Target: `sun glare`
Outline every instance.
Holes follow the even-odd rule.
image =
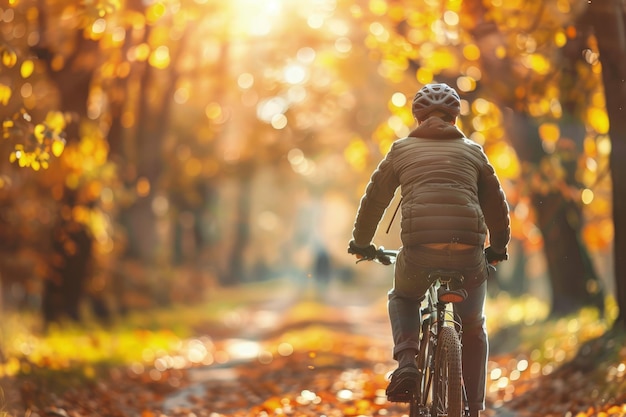
[[[313,29],[318,29],[327,24],[331,26],[329,30],[336,34],[345,36],[349,28],[340,20],[331,19],[337,7],[337,0],[233,0],[230,4],[230,8],[233,18],[229,24],[234,33],[238,35],[259,36],[267,36],[279,25],[287,22],[294,17],[305,19],[308,26]]]
[[[254,36],[263,36],[269,34],[273,26],[280,17],[283,10],[283,0],[266,0],[262,1],[254,0],[236,0],[231,3],[235,18],[234,22],[236,33],[248,34]]]

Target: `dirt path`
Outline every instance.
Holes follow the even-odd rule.
[[[357,416],[402,416],[408,413],[406,406],[387,403],[384,394],[388,372],[394,369],[395,363],[391,359],[391,336],[386,314],[386,291],[344,291],[340,288],[331,288],[323,302],[297,288],[285,288],[279,296],[253,308],[244,314],[249,320],[238,336],[222,341],[228,360],[192,369],[187,372],[190,385],[167,396],[162,403],[163,412],[169,416],[182,416],[209,410],[212,417],[233,416],[279,415],[291,412],[301,416]],[[514,417],[515,414],[502,408],[491,408],[483,415],[493,417]],[[297,344],[298,338],[312,341]],[[294,351],[279,354],[281,348]]]

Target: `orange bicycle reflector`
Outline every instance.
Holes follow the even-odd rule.
[[[467,295],[464,291],[444,291],[440,293],[438,297],[440,302],[449,303],[458,303],[464,301]]]

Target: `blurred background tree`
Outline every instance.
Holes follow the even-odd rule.
[[[581,11],[559,3],[520,2],[490,13],[481,2],[463,2],[462,16],[466,19],[472,37],[480,51],[480,60],[483,76],[493,82],[485,83],[484,94],[493,98],[503,115],[504,138],[510,143],[521,163],[521,175],[535,184],[526,185],[525,196],[534,213],[535,222],[541,233],[551,286],[552,312],[556,314],[568,314],[590,304],[602,309],[604,304],[603,292],[585,245],[580,238],[582,227],[582,206],[579,193],[583,186],[577,177],[578,161],[586,136],[585,120],[581,108],[589,99],[597,85],[597,75],[582,61],[581,46],[569,46],[577,40],[577,31],[572,22]],[[516,25],[506,24],[511,13],[517,14]],[[553,19],[554,13],[561,18]]]
[[[257,1],[175,0],[145,2],[110,0],[82,3],[65,0],[12,0],[0,7],[1,33],[0,111],[5,139],[0,143],[1,267],[5,303],[44,309],[47,322],[65,315],[78,319],[76,307],[87,298],[95,314],[105,319],[115,311],[205,298],[213,287],[281,276],[305,280],[319,247],[329,253],[334,267],[350,275],[351,259],[344,254],[356,208],[369,174],[396,138],[406,136],[414,124],[409,107],[414,92],[427,82],[444,81],[458,88],[463,100],[461,127],[471,138],[484,146],[504,184],[512,206],[514,236],[510,264],[499,269],[498,285],[502,290],[533,292],[550,299],[554,314],[566,314],[588,304],[603,310],[605,294],[623,293],[623,264],[609,268],[624,239],[615,238],[611,208],[619,189],[615,157],[621,131],[618,124],[620,99],[608,98],[620,89],[603,87],[618,83],[620,63],[604,64],[603,57],[620,50],[618,18],[598,31],[598,22],[607,22],[607,7],[567,0],[509,2],[374,0]],[[398,246],[397,233],[378,233],[378,243]],[[618,233],[623,205],[618,200],[613,210]]]
[[[611,140],[610,167],[613,228],[614,226],[614,240],[613,244],[616,297],[619,308],[619,314],[615,323],[615,327],[623,330],[626,326],[626,257],[622,254],[626,253],[626,168],[623,162],[626,155],[626,121],[624,117],[624,104],[626,97],[626,92],[624,84],[626,77],[626,58],[624,54],[626,50],[626,15],[623,1],[612,0],[605,2],[595,2],[589,3],[587,12],[581,19],[586,28],[590,28],[593,34],[597,37],[598,49],[602,66],[602,77],[609,124],[608,134]],[[599,59],[593,54],[591,59]]]

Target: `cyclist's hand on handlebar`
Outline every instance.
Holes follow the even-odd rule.
[[[508,255],[506,251],[503,253],[499,253],[495,252],[490,246],[485,249],[485,255],[488,263],[492,265],[494,265],[500,262],[508,259]]]
[[[355,244],[354,240],[349,241],[348,253],[355,255],[359,259],[374,259],[377,254],[377,249],[375,245],[371,244],[366,247],[360,247]]]

